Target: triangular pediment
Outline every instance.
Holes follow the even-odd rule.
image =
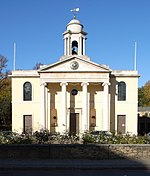
[[[111,70],[108,66],[102,65],[92,62],[89,60],[82,58],[82,56],[71,56],[66,59],[62,60],[61,60],[52,64],[45,66],[44,66],[37,71],[39,72],[70,72],[111,72]]]

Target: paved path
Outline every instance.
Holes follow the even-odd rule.
[[[28,159],[24,160],[18,159],[19,160],[9,159],[1,159],[0,162],[0,170],[22,170],[26,169],[33,170],[43,170],[62,169],[86,169],[92,170],[99,169],[97,170],[106,169],[135,169],[150,170],[150,160],[139,160],[135,161],[131,160],[123,160],[125,159],[119,160],[75,160],[51,160],[34,160]]]

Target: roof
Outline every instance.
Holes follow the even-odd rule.
[[[150,107],[138,107],[138,111],[141,112],[149,111],[150,113]]]

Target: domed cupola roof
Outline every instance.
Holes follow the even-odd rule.
[[[80,55],[81,56],[86,55],[85,52],[85,42],[87,33],[84,31],[83,30],[83,25],[79,22],[81,21],[77,20],[75,15],[74,14],[74,19],[73,19],[68,23],[66,27],[66,31],[63,33],[64,45],[64,56],[76,55]]]
[[[71,20],[67,25],[67,31],[76,32],[74,33],[78,32],[76,33],[82,32],[83,28],[83,26],[80,22],[79,20],[75,19]]]

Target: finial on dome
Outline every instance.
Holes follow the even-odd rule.
[[[74,15],[74,19],[76,19],[77,12],[79,12],[79,8],[75,8],[70,10],[73,14]]]

